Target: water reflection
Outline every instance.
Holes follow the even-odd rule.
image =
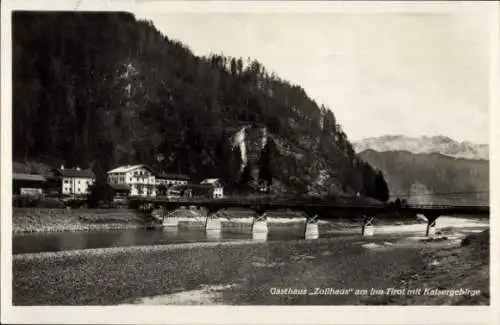
[[[253,240],[260,242],[264,242],[267,241],[268,237],[268,233],[264,232],[255,232],[251,234],[253,235],[252,236]]]
[[[88,236],[85,236],[85,234],[80,232],[81,233],[75,233],[74,236],[62,236],[59,238],[59,246],[64,249],[83,249],[87,247]]]
[[[214,241],[221,240],[222,238],[222,231],[220,230],[210,230],[210,229],[206,231],[206,238],[209,240]]]
[[[174,227],[166,227],[162,229],[152,230],[135,229],[119,231],[79,232],[65,232],[46,234],[26,234],[13,236],[13,254],[43,252],[94,248],[117,247],[144,245],[154,245],[179,243],[200,242],[251,240],[252,238],[258,241],[265,241],[268,237],[266,233],[259,233],[254,237],[250,233],[244,233],[228,230],[205,231],[204,229],[185,229]],[[287,233],[283,232],[279,232],[270,237],[276,240],[297,239],[301,237],[292,232]]]
[[[43,234],[26,234],[13,236],[13,254],[82,249],[95,248],[118,247],[145,245],[156,245],[197,242],[232,241],[246,240],[265,241],[298,240],[304,238],[304,227],[299,225],[289,225],[288,227],[271,225],[268,232],[251,232],[252,224],[242,225],[223,225],[222,229],[206,230],[202,226],[198,227],[166,227],[154,230],[134,229],[115,231],[83,232],[66,232]],[[331,234],[325,228],[319,230],[319,237],[339,236],[339,234]]]

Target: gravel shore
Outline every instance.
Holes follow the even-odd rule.
[[[229,304],[372,304],[365,297],[352,295],[271,295],[270,288],[301,288],[306,286],[310,291],[317,287],[330,288],[359,288],[388,287],[397,285],[400,277],[426,261],[420,251],[413,249],[399,249],[389,252],[374,252],[359,246],[360,242],[349,239],[321,239],[314,241],[297,241],[258,243],[253,242],[223,243],[196,243],[162,246],[99,249],[32,254],[13,255],[13,304],[18,305],[102,305],[132,303],[144,297],[173,294],[198,289],[205,286],[228,286],[220,303]]]
[[[435,250],[424,250],[421,254],[423,263],[419,265],[410,271],[403,274],[397,279],[399,283],[397,287],[404,289],[407,294],[377,297],[369,297],[365,302],[369,304],[432,305],[490,305],[490,299],[490,248],[490,232],[487,230],[482,232],[469,235],[462,240],[460,244]],[[437,294],[432,294],[432,292],[444,291],[449,289],[477,291],[476,294],[464,294],[464,292],[455,295]],[[409,294],[412,288],[428,289],[427,294]]]
[[[13,234],[30,233],[44,233],[70,231],[85,231],[112,230],[138,228],[143,226],[143,218],[139,212],[133,210],[123,209],[73,209],[71,210],[61,209],[21,208],[13,208],[12,227]]]

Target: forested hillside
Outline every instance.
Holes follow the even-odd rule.
[[[360,192],[369,196],[385,198],[387,190],[383,176],[358,159],[351,144],[329,108],[319,105],[307,95],[303,89],[267,72],[259,62],[221,56],[197,57],[181,44],[161,34],[150,22],[138,21],[129,13],[40,13],[18,12],[13,15],[13,159],[21,162],[34,161],[54,165],[92,167],[97,163],[106,170],[121,164],[145,163],[165,172],[185,173],[197,180],[207,177],[221,177],[229,184],[244,183],[253,184],[263,179],[273,183],[272,190],[277,192],[347,194]],[[245,140],[249,154],[247,167],[242,169],[241,145],[233,148],[235,134],[247,125],[250,138]],[[263,150],[258,143],[262,137],[251,142],[251,135],[264,132],[266,139]]]
[[[435,153],[428,154],[424,153],[417,154],[406,151],[395,151],[379,152],[372,150],[366,150],[359,155],[374,167],[383,171],[391,190],[391,195],[405,198],[414,203],[427,204],[488,204],[489,196],[489,160],[476,160],[460,158],[455,158]]]

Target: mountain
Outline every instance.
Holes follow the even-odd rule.
[[[145,163],[160,171],[189,174],[196,182],[208,177],[221,177],[230,188],[256,188],[264,182],[274,193],[327,194],[354,194],[358,192],[367,196],[384,198],[387,187],[382,175],[359,159],[331,109],[317,103],[300,87],[269,73],[258,61],[215,55],[204,57],[196,56],[184,45],[159,32],[150,21],[139,21],[130,13],[14,12],[12,17],[13,41],[13,156],[17,166],[61,165],[88,168],[98,165],[106,170],[122,164]]]
[[[489,160],[489,146],[486,144],[474,144],[470,142],[458,142],[448,137],[442,136],[436,136],[408,137],[401,135],[384,135],[386,136],[367,138],[353,144],[356,152],[361,152],[370,149],[380,152],[391,151],[408,151],[414,153],[439,153],[448,156],[457,158],[478,159]]]
[[[374,167],[382,171],[389,185],[392,198],[407,199],[410,203],[425,204],[489,204],[489,161],[473,159],[456,158],[436,153],[414,153],[407,151],[393,151],[379,152],[369,149],[360,153],[360,157]]]

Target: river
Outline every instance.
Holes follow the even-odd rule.
[[[282,288],[294,288],[312,290],[319,288],[356,288],[360,289],[398,287],[401,280],[414,276],[414,272],[432,261],[424,260],[421,251],[437,248],[457,246],[464,235],[487,228],[487,224],[449,218],[440,220],[441,229],[454,226],[455,230],[448,232],[448,240],[429,243],[423,242],[425,225],[380,226],[373,237],[361,237],[359,231],[341,233],[334,231],[335,225],[320,225],[320,238],[316,240],[304,240],[303,229],[289,225],[278,227],[271,225],[266,243],[253,244],[251,232],[224,231],[218,236],[210,236],[202,229],[155,230],[149,231],[138,229],[118,231],[84,232],[67,232],[43,234],[16,235],[13,239],[13,304],[18,305],[97,305],[136,304],[170,305],[175,304],[248,304],[252,305],[327,304],[364,304],[370,296],[344,295],[276,295],[272,290]],[[440,286],[453,287],[453,283],[447,284],[439,282]],[[390,302],[387,297],[381,304]],[[85,248],[110,248],[106,249],[89,249]],[[449,281],[457,281],[455,276]]]
[[[216,235],[208,233],[202,228],[192,228],[181,227],[173,229],[167,228],[154,230],[134,229],[107,231],[77,232],[65,232],[22,234],[13,234],[13,254],[35,253],[98,248],[158,245],[163,245],[184,243],[203,242],[244,241],[252,240],[252,235],[250,229],[224,228],[222,232]],[[303,225],[299,223],[280,223],[269,225],[269,231],[266,240],[271,241],[284,241],[304,239]],[[400,238],[406,231],[422,235],[426,229],[424,224],[411,225],[389,226],[377,227],[375,239],[384,240]],[[349,237],[359,238],[360,228],[351,228],[350,231],[340,230],[335,223],[319,224],[319,238]],[[443,227],[452,227],[467,228],[471,230],[480,230],[486,228],[487,224],[465,219],[443,217],[439,224]]]
[[[137,246],[177,244],[182,243],[204,242],[245,241],[252,240],[252,234],[248,232],[223,231],[217,236],[206,232],[202,229],[190,229],[173,231],[169,229],[158,229],[154,230],[136,229],[126,229],[128,230],[112,231],[74,232],[61,232],[37,234],[22,234],[13,236],[13,254],[49,252],[84,249]],[[270,232],[267,237],[267,241],[282,241],[302,239],[304,238],[302,231],[295,229],[289,230],[283,229]],[[321,233],[320,238],[330,237],[335,236],[331,233]],[[334,234],[337,236],[348,236],[353,234]]]

